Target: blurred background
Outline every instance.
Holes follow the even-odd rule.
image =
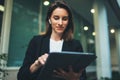
[[[72,10],[75,26],[75,28],[74,37],[80,41],[83,47],[85,53],[93,54],[97,55],[97,59],[91,64],[86,68],[88,79],[89,80],[120,80],[120,0],[65,0],[70,6]],[[17,72],[22,64],[28,44],[31,39],[34,35],[42,34],[45,30],[45,23],[46,13],[49,6],[54,0],[0,0],[0,80],[17,80],[16,78]]]

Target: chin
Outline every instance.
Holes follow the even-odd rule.
[[[57,31],[58,34],[63,34],[63,31],[58,31],[60,32]]]
[[[63,30],[56,30],[57,33],[63,33],[65,31]]]

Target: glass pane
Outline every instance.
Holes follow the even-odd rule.
[[[12,17],[11,24],[10,42],[9,47],[8,60],[8,64],[6,65],[11,66],[20,66],[22,63],[27,47],[30,40],[33,36],[34,35],[38,34],[39,33],[38,29],[39,30],[38,24],[39,10],[40,1],[38,0],[28,0],[30,1],[26,0],[14,0],[13,5]]]

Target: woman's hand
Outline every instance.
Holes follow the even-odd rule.
[[[80,80],[80,76],[81,76],[83,70],[82,70],[77,73],[73,71],[72,66],[69,66],[69,71],[67,72],[62,69],[59,69],[54,71],[57,75],[54,76],[59,77],[66,79],[64,80]]]
[[[35,61],[30,67],[30,69],[31,73],[35,72],[37,70],[42,66],[45,64],[47,57],[48,59],[48,54],[46,52],[45,54],[37,58],[39,59],[35,60]]]
[[[43,66],[45,63],[48,57],[48,54],[46,52],[44,55],[40,56],[37,60],[37,61],[36,65],[41,66]]]

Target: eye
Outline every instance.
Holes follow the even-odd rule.
[[[68,20],[68,16],[66,16],[64,17],[63,18],[64,21]]]
[[[58,16],[54,16],[54,19],[57,20],[60,18]]]

